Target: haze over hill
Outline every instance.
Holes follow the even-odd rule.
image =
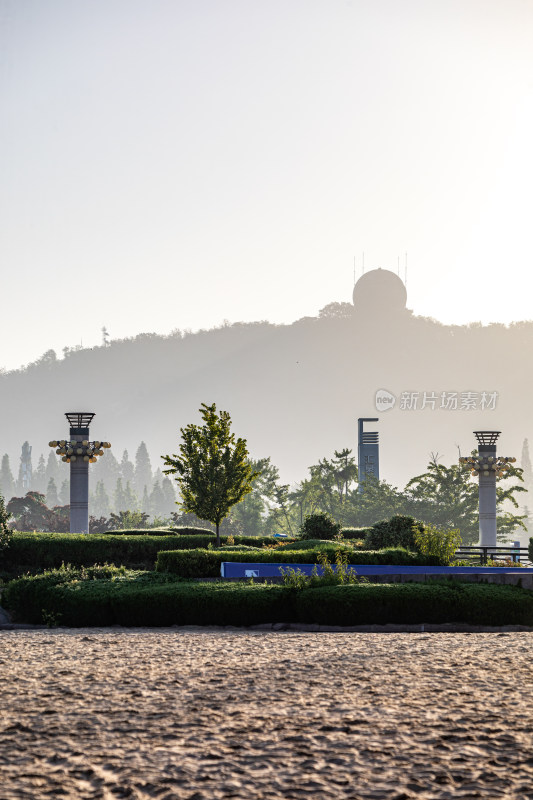
[[[100,347],[67,351],[63,360],[50,351],[32,365],[0,376],[1,452],[8,452],[15,472],[22,442],[28,440],[33,447],[34,465],[40,453],[48,453],[48,441],[68,434],[64,411],[85,410],[96,412],[90,435],[110,440],[118,459],[126,447],[131,453],[143,439],[157,468],[160,454],[177,451],[180,426],[199,421],[198,408],[203,401],[230,411],[236,434],[247,438],[252,457],[270,456],[286,484],[304,479],[308,465],[344,446],[356,450],[356,423],[359,416],[378,416],[381,445],[381,478],[401,487],[413,475],[424,471],[431,452],[438,452],[447,464],[474,447],[474,429],[501,429],[500,453],[520,457],[523,439],[533,434],[528,408],[532,381],[523,360],[533,343],[533,323],[452,326],[414,315],[407,309],[404,283],[389,270],[372,270],[361,277],[354,290],[354,303],[330,303],[315,317],[306,317],[286,326],[266,322],[238,323],[190,334],[176,332],[168,336],[146,333]],[[375,394],[385,389],[397,398],[393,409],[376,412]]]

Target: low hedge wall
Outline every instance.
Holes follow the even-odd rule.
[[[139,573],[112,574],[113,568],[101,568],[84,574],[70,570],[59,570],[51,573],[14,580],[4,590],[3,601],[18,621],[77,627],[119,625],[134,626],[207,625],[248,625],[272,622],[299,622],[349,626],[353,625],[394,623],[401,624],[458,622],[482,625],[533,625],[533,593],[517,587],[488,584],[462,584],[452,581],[424,584],[360,584],[294,589],[281,585],[225,583],[187,583],[167,575]]]
[[[204,548],[215,542],[215,535],[209,532],[189,534],[175,532],[162,535],[147,534],[135,535],[131,532],[126,536],[122,534],[84,534],[28,532],[14,532],[10,546],[0,554],[0,572],[6,577],[38,572],[59,567],[63,563],[79,567],[107,563],[140,569],[153,569],[158,552],[162,550],[182,550]],[[235,545],[257,545],[277,543],[277,540],[267,537],[234,537]],[[221,537],[222,544],[226,544],[228,537]],[[174,529],[176,530],[199,530],[192,528]]]
[[[364,541],[367,534],[371,529],[367,527],[357,528],[353,528],[350,527],[341,529],[341,534],[344,539],[349,539],[362,540]]]
[[[325,554],[332,563],[335,561],[336,547],[313,550],[286,550],[282,549],[272,550],[222,551],[201,549],[184,551],[171,550],[158,552],[156,570],[160,572],[168,572],[184,578],[220,577],[220,565],[224,561],[259,563],[286,563],[315,564]],[[392,548],[387,550],[377,551],[354,551],[351,562],[358,564],[429,565],[431,560],[410,552],[401,548]]]

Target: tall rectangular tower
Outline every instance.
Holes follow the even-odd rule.
[[[379,481],[379,433],[376,431],[364,431],[364,422],[377,422],[380,418],[358,418],[358,452],[359,492],[364,491],[364,483],[367,477],[372,477]]]

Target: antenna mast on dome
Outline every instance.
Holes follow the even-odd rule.
[[[405,273],[404,271],[405,276],[404,283],[406,288],[407,286],[407,251],[405,254]]]

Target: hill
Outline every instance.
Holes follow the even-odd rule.
[[[68,434],[64,411],[87,410],[96,412],[90,435],[111,441],[118,459],[125,447],[132,451],[144,439],[156,467],[159,454],[176,451],[180,427],[197,420],[201,401],[230,411],[236,433],[247,438],[253,457],[270,456],[287,484],[304,478],[309,465],[345,446],[357,449],[357,417],[378,415],[381,446],[381,477],[399,486],[424,469],[431,452],[439,452],[446,464],[457,459],[459,446],[464,455],[474,446],[474,429],[501,429],[501,454],[520,456],[523,439],[532,434],[529,407],[532,380],[524,361],[533,344],[533,323],[451,326],[411,314],[393,273],[376,269],[363,287],[357,284],[353,303],[331,303],[315,318],[305,318],[288,325],[238,323],[195,333],[161,336],[147,333],[100,347],[68,351],[60,360],[52,350],[26,368],[0,375],[1,452],[9,452],[15,472],[22,442],[27,439],[34,448],[34,465],[40,452],[48,453],[47,441]],[[397,397],[393,410],[376,412],[375,393],[383,388]],[[442,401],[450,403],[455,391],[458,408],[441,408]]]

